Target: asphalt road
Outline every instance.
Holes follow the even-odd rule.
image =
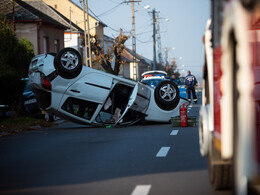
[[[151,195],[156,194],[162,195],[173,194],[231,194],[230,190],[217,192],[212,189],[209,183],[207,171],[206,159],[201,157],[199,152],[198,133],[198,127],[173,127],[169,124],[152,124],[144,126],[139,125],[125,128],[96,128],[65,122],[56,127],[37,130],[19,134],[14,136],[6,137],[0,139],[0,194],[67,194],[102,195],[106,194],[111,195],[142,195],[147,194]],[[189,108],[189,115],[198,115],[199,106]]]

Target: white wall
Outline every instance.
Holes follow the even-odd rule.
[[[64,35],[64,47],[71,47],[77,50],[79,49],[78,38],[78,33],[73,33],[65,32]]]

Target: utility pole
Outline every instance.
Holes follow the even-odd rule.
[[[92,59],[91,52],[90,39],[89,22],[88,5],[88,0],[83,0],[83,4],[84,18],[84,31],[85,47],[85,54],[86,66],[91,67],[92,67]],[[87,21],[86,20],[86,13],[87,15]],[[86,23],[87,23],[87,27],[86,28]]]
[[[159,13],[158,11],[157,14],[158,12],[157,17],[157,38],[158,48],[158,52],[159,64],[162,65],[163,65],[162,53],[161,42],[160,28]]]
[[[166,58],[165,56],[166,60],[165,58],[166,61],[166,65],[169,65],[168,58],[168,47],[164,48],[166,49],[166,56],[165,54]]]
[[[134,4],[138,2],[141,2],[141,0],[131,0],[129,1],[125,1],[122,3],[131,3],[132,7],[132,43],[133,59],[133,78],[134,80],[138,80],[138,66],[136,64],[136,40],[135,23],[135,9]]]
[[[134,80],[138,80],[138,67],[136,67],[136,40],[135,25],[135,12],[134,3],[136,2],[132,1],[131,4],[132,2],[132,43],[133,59],[133,75],[134,79],[133,77]]]
[[[156,15],[155,17],[156,12],[154,8],[152,12],[153,18],[153,70],[156,70]]]

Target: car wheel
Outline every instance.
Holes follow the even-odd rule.
[[[80,73],[82,69],[82,60],[80,55],[78,51],[72,48],[65,48],[61,50],[60,50],[55,59],[55,66],[59,75],[64,78],[71,79],[77,77]]]
[[[179,91],[178,87],[175,83],[166,80],[161,82],[156,86],[154,95],[156,103],[161,109],[166,110],[171,110],[175,108],[178,104],[180,99],[179,95]]]

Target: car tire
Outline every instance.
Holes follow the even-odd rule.
[[[173,110],[178,104],[180,99],[178,86],[173,82],[168,80],[167,80],[160,82],[156,87],[154,93],[154,95],[156,103],[161,109],[166,110]]]
[[[216,149],[214,145],[213,134],[210,134],[209,152],[207,156],[207,161],[209,178],[211,185],[212,186],[214,190],[227,190],[232,189],[233,184],[234,180],[233,175],[233,169],[232,162],[230,161],[223,161],[220,152]]]
[[[64,78],[71,79],[77,77],[80,73],[82,69],[82,61],[81,56],[78,51],[72,48],[62,48],[64,49],[60,50],[55,58],[55,61],[54,61],[56,69],[59,75]]]

